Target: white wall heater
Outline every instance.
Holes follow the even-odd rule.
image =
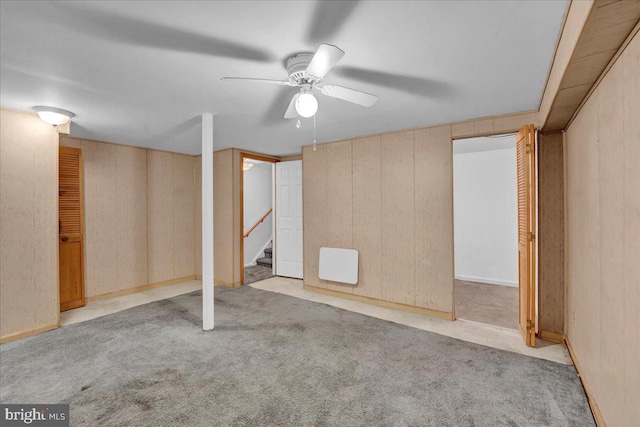
[[[331,248],[321,247],[319,257],[319,267],[318,274],[320,279],[336,282],[351,284],[357,284],[358,280],[358,251],[351,249]]]

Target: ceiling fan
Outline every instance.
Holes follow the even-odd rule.
[[[222,80],[232,80],[249,81],[287,86],[300,87],[300,92],[293,96],[283,118],[290,119],[299,116],[307,118],[314,116],[318,107],[318,103],[313,93],[314,91],[327,96],[340,99],[367,107],[374,105],[377,101],[377,96],[360,91],[336,85],[322,84],[323,80],[326,75],[344,55],[344,51],[335,46],[327,44],[321,44],[315,53],[301,53],[289,57],[286,62],[289,80],[277,80],[235,77],[223,77]]]

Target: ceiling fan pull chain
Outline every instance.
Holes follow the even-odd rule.
[[[313,118],[313,126],[314,131],[313,146],[313,151],[317,151],[316,140],[316,115],[314,115]]]

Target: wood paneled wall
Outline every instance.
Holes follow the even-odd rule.
[[[239,224],[236,229],[236,216],[239,216],[239,201],[236,206],[236,198],[235,192],[239,192],[239,187],[234,184],[236,171],[240,165],[234,166],[234,149],[228,149],[214,153],[214,271],[215,283],[228,286],[240,286],[239,255],[239,243],[240,231]]]
[[[173,248],[174,231],[173,226],[173,200],[173,154],[165,152],[152,151],[147,153],[147,182],[148,190],[147,195],[148,217],[148,275],[150,283],[171,279],[174,271]]]
[[[147,284],[147,215],[146,192],[146,150],[142,149],[66,137],[61,139],[60,145],[83,149],[83,160],[85,231],[85,294],[88,298]]]
[[[304,235],[304,285],[440,312],[450,319],[453,315],[453,224],[451,126],[442,126],[387,134],[318,145],[316,152],[310,147],[303,147]],[[318,278],[318,252],[321,246],[357,249],[360,253],[359,264],[359,283],[354,286],[325,281]]]
[[[563,133],[539,134],[539,150],[538,154],[539,164],[538,181],[539,245],[539,312],[538,316],[539,328],[543,335],[551,333],[550,337],[560,339],[564,333],[564,214]]]
[[[0,342],[17,337],[26,331],[37,332],[57,327],[59,311],[58,267],[58,135],[54,128],[41,120],[35,115],[5,110],[0,110],[0,327]]]
[[[607,425],[614,426],[640,425],[640,362],[640,308],[640,101],[640,38],[637,34],[610,69],[570,126],[565,134],[567,233],[566,284],[567,308],[566,315],[567,335],[585,384]]]
[[[201,278],[202,276],[202,156],[200,155],[195,157],[194,161],[195,173],[195,201],[194,218],[195,238],[194,242],[195,246],[194,251],[194,267],[195,275]]]
[[[86,295],[90,299],[146,285],[195,275],[194,247],[195,235],[194,211],[195,195],[195,162],[192,156],[74,138],[66,137],[60,140],[61,145],[83,149],[85,221],[85,277]]]
[[[148,271],[150,284],[184,277],[193,276],[195,267],[194,261],[195,235],[194,213],[195,207],[195,162],[193,157],[174,153],[147,150],[147,173],[148,233]]]

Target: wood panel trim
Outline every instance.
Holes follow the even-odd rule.
[[[232,209],[234,216],[232,219],[232,228],[235,221],[235,215],[239,215],[239,232],[240,234],[239,245],[237,249],[235,247],[235,235],[232,240],[234,245],[232,258],[233,262],[232,267],[233,272],[232,276],[235,281],[235,256],[238,256],[240,269],[239,274],[239,281],[241,286],[244,282],[244,240],[243,236],[244,232],[244,162],[245,154],[240,150],[239,161],[238,165],[234,160],[236,151],[234,148],[231,155],[232,167],[232,179],[231,183],[232,189],[232,206],[234,206],[235,191],[236,167],[238,167],[239,181],[239,212],[237,213]],[[214,276],[214,285],[216,284]],[[235,287],[235,283],[232,287]]]
[[[400,310],[417,314],[440,318],[446,320],[455,320],[454,314],[451,312],[446,312],[420,307],[387,301],[368,297],[355,294],[351,294],[333,290],[326,289],[308,285],[303,285],[304,290],[342,298],[378,306],[393,309]]]
[[[224,286],[233,288],[237,288],[241,286],[242,286],[242,282],[227,282],[219,279],[215,279],[214,282],[215,285]]]
[[[565,342],[566,340],[566,335],[568,332],[568,327],[567,323],[568,319],[567,313],[568,313],[568,269],[569,253],[568,212],[568,194],[567,149],[567,140],[565,131],[562,131],[562,161],[563,197],[562,201],[563,205],[563,251],[563,311],[563,330],[565,334]]]
[[[194,155],[172,151],[146,147],[144,146],[139,146],[128,144],[98,140],[70,135],[65,135],[64,134],[60,135],[60,141],[68,139],[72,140],[83,141],[106,144],[131,148],[140,149],[150,151],[154,151],[167,153],[179,155],[193,158],[201,156],[201,154]]]
[[[638,22],[604,69],[575,111],[564,129],[568,129],[571,125],[591,96],[616,62],[630,43],[640,30],[640,20]]]
[[[588,19],[594,7],[594,2],[584,2],[571,0],[568,6],[562,29],[553,59],[551,64],[547,81],[543,90],[542,96],[538,110],[539,114],[540,125],[544,125],[548,120],[553,104],[559,93],[562,80],[564,76],[576,49]]]
[[[455,283],[456,279],[455,274],[455,211],[455,200],[454,177],[454,164],[453,137],[451,133],[453,129],[452,127],[449,128],[450,134],[450,148],[451,170],[450,178],[451,198],[451,208],[450,212],[451,228],[451,251],[450,256],[453,261],[451,265],[452,282],[451,289],[452,298],[451,307],[451,319],[456,321],[456,298]]]
[[[539,335],[540,339],[560,344],[564,344],[565,336],[562,334],[540,330]]]
[[[291,161],[302,160],[302,154],[291,154],[293,155],[282,156],[280,157],[280,161],[283,162]]]
[[[242,151],[241,156],[243,160],[246,158],[259,161],[271,163],[276,163],[280,161],[279,158],[267,155],[261,154],[255,154],[250,152],[246,152]]]
[[[138,286],[137,287],[121,290],[107,293],[89,297],[86,298],[87,303],[118,297],[135,293],[157,288],[167,286],[192,280],[196,280],[196,276],[185,276],[187,277],[178,278],[160,282]]]
[[[9,334],[0,337],[0,344],[2,344],[24,338],[44,332],[54,329],[59,328],[59,322],[57,323],[52,323],[48,324],[35,328],[29,329],[22,331]]]
[[[569,353],[585,391],[592,414],[596,423],[598,427],[606,427],[606,424],[598,405],[592,392],[588,384],[584,375],[584,372],[581,367],[568,337],[565,337],[565,342],[569,351]]]
[[[540,113],[543,120],[543,128],[547,130],[558,130],[568,128],[590,95],[607,72],[638,29],[638,22],[634,22],[637,18],[640,11],[638,2],[613,1],[609,2],[596,1],[591,3],[589,13],[581,30],[566,67],[563,71],[557,90],[552,96],[547,97]],[[567,92],[572,90],[574,101],[562,106],[558,106],[558,100],[562,99],[562,103],[566,102]],[[614,9],[622,4],[634,9],[620,11]],[[600,39],[598,47],[592,46],[594,38]],[[605,20],[610,21],[606,31],[602,26]],[[628,24],[634,25],[628,34],[624,33],[629,29]],[[583,8],[586,3],[572,2],[572,6],[579,3]],[[601,34],[612,29],[614,34]],[[615,16],[617,20],[611,21],[611,16]],[[601,60],[608,59],[607,63],[603,64]],[[622,41],[618,38],[622,36],[626,38]],[[616,14],[610,14],[613,9]]]
[[[69,135],[71,131],[71,121],[68,121],[67,123],[60,125],[55,126],[57,132],[61,135]]]
[[[568,17],[571,6],[574,0],[569,0],[567,3],[562,22],[558,35],[552,58],[551,65],[548,71],[547,76],[543,90],[541,94],[540,99],[538,106],[538,111],[542,110],[542,104],[544,97],[544,95],[547,90],[552,73],[553,65],[556,61],[557,56],[559,47],[562,39],[562,35],[564,32]]]
[[[39,116],[36,112],[32,111],[28,111],[17,109],[9,108],[1,106],[0,105],[0,110],[15,113],[31,116],[40,118],[39,117]]]
[[[368,138],[396,134],[413,131],[429,130],[446,126],[451,126],[451,139],[457,139],[497,135],[502,135],[506,133],[517,132],[523,125],[533,123],[537,127],[541,125],[538,115],[538,110],[527,111],[476,118],[454,122],[449,122],[411,128],[401,129],[338,140],[317,143],[318,146],[344,142],[345,141],[355,141]],[[491,129],[485,131],[469,132],[456,132],[455,126],[478,123],[482,122],[491,123]],[[507,119],[520,117],[521,115],[522,120],[513,125],[505,125],[495,126],[495,122]],[[302,148],[314,146],[312,144],[302,145]],[[535,116],[534,120],[531,119]]]

